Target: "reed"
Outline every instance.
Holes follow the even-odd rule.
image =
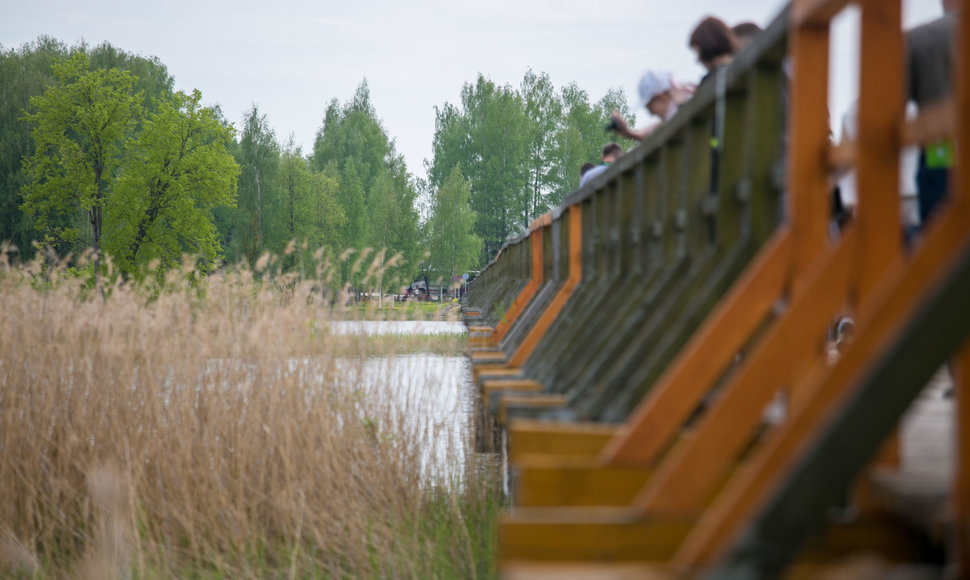
[[[482,578],[495,576],[497,520],[502,501],[493,461],[468,451],[466,431],[451,428],[424,381],[440,381],[438,376],[412,377],[412,385],[393,394],[386,391],[395,356],[412,348],[359,336],[336,337],[326,330],[333,313],[316,280],[259,280],[258,273],[242,268],[202,277],[188,266],[151,283],[113,282],[101,297],[54,259],[14,267],[0,250],[0,555],[0,576],[46,578],[175,577],[218,578]],[[469,413],[456,396],[453,413]],[[437,389],[458,389],[456,385],[436,384]]]

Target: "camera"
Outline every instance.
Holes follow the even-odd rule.
[[[618,124],[616,119],[612,118],[611,118],[609,122],[604,126],[604,131],[614,131],[618,128]]]

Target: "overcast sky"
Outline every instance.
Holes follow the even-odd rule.
[[[347,101],[363,78],[367,79],[378,116],[415,177],[424,177],[423,162],[431,156],[436,105],[459,102],[461,86],[482,73],[497,83],[517,86],[528,68],[549,74],[556,88],[574,80],[596,102],[611,86],[624,88],[632,109],[637,109],[636,83],[646,68],[666,68],[682,81],[696,81],[703,72],[686,45],[691,28],[705,15],[718,15],[731,25],[747,19],[764,26],[772,20],[786,3],[782,0],[614,0],[591,9],[592,3],[573,0],[447,0],[373,1],[289,0],[219,2],[178,0],[150,3],[127,0],[0,0],[0,45],[9,50],[46,34],[72,45],[82,40],[93,46],[105,41],[128,52],[158,57],[174,77],[177,90],[200,89],[206,102],[221,105],[225,115],[239,127],[243,113],[255,102],[266,115],[282,143],[291,135],[309,153],[329,100]],[[830,105],[837,119],[853,97],[852,76],[855,70],[858,17],[849,12],[835,25],[832,52],[836,65]],[[904,0],[904,25],[909,26],[940,15],[940,0]],[[645,113],[638,110],[638,124],[646,123]]]

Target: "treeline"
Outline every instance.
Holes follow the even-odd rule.
[[[479,260],[484,264],[496,254],[506,240],[522,231],[534,218],[559,205],[566,194],[577,188],[583,162],[599,162],[602,145],[614,137],[602,129],[613,111],[618,111],[633,124],[635,120],[622,89],[612,89],[599,101],[592,103],[587,92],[572,82],[556,90],[547,74],[528,70],[517,89],[509,85],[500,86],[483,76],[463,87],[459,104],[448,103],[437,109],[432,161],[428,169],[431,191],[438,191],[456,168],[469,179],[471,208],[477,215],[473,232],[483,241]]]
[[[281,142],[266,115],[254,103],[237,128],[217,106],[205,106],[200,92],[176,92],[172,75],[158,59],[129,54],[108,44],[70,47],[47,36],[16,49],[0,49],[0,240],[15,244],[24,260],[45,246],[62,256],[77,256],[92,248],[110,256],[114,271],[132,277],[162,273],[182,263],[183,255],[192,255],[203,272],[241,261],[255,266],[266,253],[281,256],[271,267],[313,275],[317,264],[328,264],[332,287],[394,291],[418,277],[445,281],[486,263],[504,242],[576,187],[581,163],[596,160],[605,137],[601,127],[614,109],[628,114],[625,96],[616,89],[594,105],[574,83],[555,91],[547,75],[528,72],[518,89],[496,85],[482,76],[462,89],[460,105],[446,104],[437,111],[433,159],[427,164],[428,182],[414,179],[374,111],[365,79],[348,102],[329,102],[311,152],[305,152],[290,139]],[[368,273],[387,271],[387,275],[362,281]],[[86,268],[106,270],[95,261]]]

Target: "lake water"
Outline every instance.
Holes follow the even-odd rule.
[[[472,422],[474,395],[470,363],[467,357],[417,353],[404,355],[371,357],[366,359],[340,359],[338,369],[351,385],[363,385],[366,390],[394,410],[392,414],[398,423],[394,430],[410,433],[409,439],[423,442],[422,463],[429,474],[446,477],[459,476],[468,453]],[[334,321],[331,327],[334,333],[343,335],[440,334],[457,335],[467,332],[464,323],[453,321]]]
[[[415,354],[389,357],[377,357],[368,359],[360,370],[359,382],[372,394],[383,399],[397,411],[394,415],[399,422],[396,430],[412,434],[411,439],[426,444],[421,458],[427,472],[442,476],[460,475],[468,448],[473,408],[473,389],[469,360],[465,357]]]

